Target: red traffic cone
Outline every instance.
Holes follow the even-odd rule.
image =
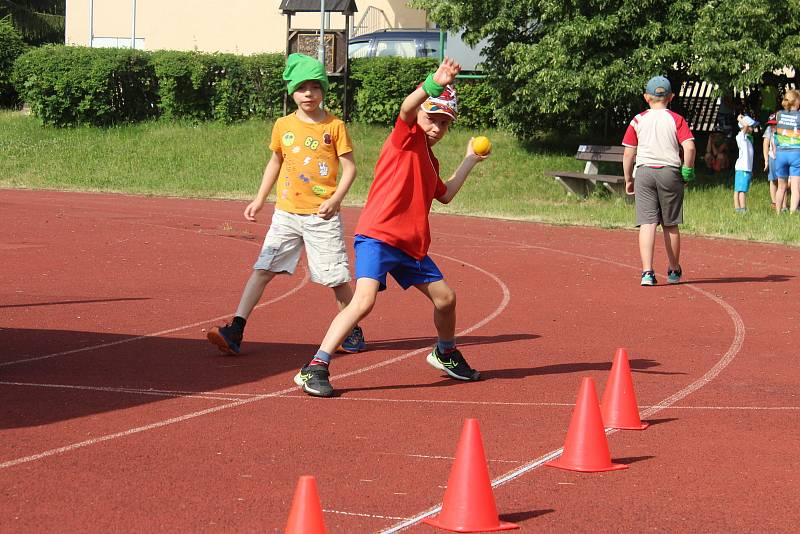
[[[636,399],[626,348],[618,348],[615,354],[610,375],[602,399],[601,407],[603,423],[606,428],[637,430],[643,430],[650,425],[640,420],[639,411]]]
[[[582,381],[578,396],[566,437],[562,455],[558,458],[544,465],[568,470],[584,472],[596,472],[625,469],[629,466],[622,464],[612,464],[611,459],[596,393],[594,381],[591,377],[585,377]]]
[[[477,419],[466,419],[457,448],[455,460],[450,473],[441,511],[436,517],[423,520],[423,522],[445,530],[460,532],[488,532],[515,529],[518,525],[499,520]]]
[[[326,534],[327,532],[324,522],[322,510],[314,476],[301,476],[295,491],[291,508],[285,532],[285,534]]]

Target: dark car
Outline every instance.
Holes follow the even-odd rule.
[[[427,30],[401,30],[383,30],[357,36],[350,39],[348,51],[349,58],[393,57],[420,58],[428,57],[433,58],[439,58],[441,48],[440,31],[435,29]],[[483,42],[474,48],[469,47],[461,40],[457,34],[445,33],[445,54],[459,62],[464,70],[475,70],[481,60],[480,51],[483,47]]]

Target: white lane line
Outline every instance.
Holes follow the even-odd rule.
[[[376,454],[380,455],[384,455],[408,457],[415,458],[427,459],[442,460],[440,459],[449,460],[453,460],[456,458],[452,456],[434,455],[415,454],[407,453],[383,452],[377,452]],[[523,461],[517,460],[507,460],[491,459],[487,459],[486,462],[505,463],[509,463],[518,464],[523,463]]]
[[[323,512],[336,514],[348,516],[352,516],[372,518],[379,519],[402,520],[407,518],[401,517],[396,517],[380,515],[364,513],[347,512],[335,510],[327,509],[323,509]]]
[[[494,406],[527,407],[574,407],[576,403],[536,402],[511,402],[489,401],[452,400],[430,399],[399,399],[375,397],[371,398],[346,396],[333,398],[329,402],[345,401],[391,403],[432,404],[477,405]],[[704,406],[673,405],[661,407],[664,409],[675,410],[703,410],[736,411],[740,410],[753,411],[785,410],[789,411],[800,410],[800,406]],[[308,399],[305,394],[288,394],[279,396],[279,398],[292,399]],[[639,405],[640,410],[661,405]]]
[[[60,389],[84,390],[104,392],[123,393],[141,395],[146,395],[177,398],[197,398],[234,401],[240,399],[240,396],[232,397],[224,396],[227,394],[217,393],[193,392],[177,392],[158,390],[152,390],[136,388],[114,387],[75,385],[14,382],[0,381],[0,385]]]
[[[503,294],[503,298],[501,302],[494,311],[473,325],[461,331],[456,333],[456,337],[460,337],[470,333],[486,324],[495,318],[506,309],[510,300],[510,292],[506,284],[495,275],[481,268],[462,260],[441,254],[435,254],[431,253],[430,255],[441,257],[451,261],[460,263],[465,266],[469,267],[489,277],[499,285]],[[342,374],[337,375],[329,380],[333,381],[363,373],[402,361],[416,355],[430,351],[431,347],[424,347],[372,365]]]
[[[251,403],[294,390],[296,388],[288,388],[282,391],[245,399],[172,418],[91,439],[52,449],[36,454],[7,461],[0,463],[0,469],[6,468],[64,453],[85,447],[112,440],[163,427],[213,413]]]
[[[513,402],[491,401],[448,400],[438,399],[412,399],[376,398],[354,397],[349,396],[345,397],[334,397],[330,402],[343,402],[347,401],[366,402],[395,403],[430,404],[480,405],[491,406],[501,406],[524,407],[539,406],[572,407],[576,403],[532,402]],[[308,398],[304,395],[290,394],[280,396],[282,398]]]
[[[782,411],[784,410],[789,411],[800,410],[800,406],[781,406],[777,407],[757,406],[664,406],[663,409],[678,410],[700,410],[723,411]]]
[[[0,463],[0,469],[6,468],[64,453],[77,449],[163,427],[180,422],[258,401],[287,394],[296,391],[296,386],[278,391],[255,396],[230,403],[199,411],[146,425],[49,450],[36,454]],[[469,263],[458,259],[439,255],[445,258],[465,265],[487,275],[499,285],[503,293],[503,299],[494,311],[473,325],[457,333],[456,336],[463,336],[484,325],[501,313],[507,306],[510,300],[510,293],[507,286],[497,276]],[[339,375],[331,379],[331,381],[367,372],[390,364],[399,362],[430,349],[426,348],[419,350],[411,351],[388,360]],[[141,336],[136,339],[142,339],[148,336]],[[95,348],[102,348],[107,345],[103,345]],[[291,292],[297,291],[300,286]],[[90,350],[86,348],[80,350]]]
[[[687,396],[701,388],[718,376],[733,360],[740,351],[745,337],[744,322],[736,310],[722,299],[702,289],[692,286],[690,282],[682,285],[710,299],[720,305],[732,320],[735,330],[734,337],[728,349],[721,359],[701,377],[671,396],[643,411],[640,416],[645,419],[673,405]],[[492,487],[497,487],[521,476],[530,471],[538,468],[547,462],[559,457],[563,453],[563,448],[558,448],[536,459],[493,480]],[[382,530],[380,534],[390,534],[404,530],[441,511],[443,505],[439,504],[387,529]],[[635,270],[637,268],[611,260],[543,247],[530,245],[530,248],[542,249],[615,265]],[[613,429],[607,429],[605,434],[610,435],[618,431]]]
[[[188,329],[215,322],[224,320],[230,318],[230,312],[228,314],[181,326],[169,329],[101,344],[84,347],[41,356],[28,358],[7,362],[0,362],[1,367],[64,356],[84,352],[102,349],[155,337],[159,337]],[[295,294],[309,282],[310,276],[306,268],[306,273],[300,284],[284,293],[258,305],[254,309],[260,308],[277,302]]]
[[[199,398],[213,400],[224,400],[233,401],[245,398],[262,396],[264,393],[252,393],[172,390],[148,389],[128,387],[114,387],[82,385],[33,383],[0,381],[0,385],[62,389],[88,390],[93,391],[148,395],[179,398]],[[370,398],[348,396],[330,399],[329,402],[346,401],[388,403],[406,403],[423,405],[428,404],[494,406],[524,407],[560,407],[573,408],[575,403],[535,402],[515,402],[421,399],[397,399],[376,397]],[[795,411],[800,410],[800,406],[673,406],[664,406],[663,409],[678,410],[742,411]],[[289,399],[308,400],[308,395],[294,393],[293,394],[277,395],[276,398]],[[640,409],[652,408],[650,405],[639,405]]]

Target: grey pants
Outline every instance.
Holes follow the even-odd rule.
[[[636,225],[659,223],[663,226],[675,226],[683,223],[683,208],[684,186],[681,173],[678,168],[666,166],[658,168],[644,166],[636,168],[634,184],[636,215]]]

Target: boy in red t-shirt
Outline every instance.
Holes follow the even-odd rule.
[[[680,264],[680,238],[679,225],[683,223],[683,201],[685,184],[693,180],[695,175],[694,163],[696,151],[693,134],[683,117],[667,108],[674,95],[669,80],[662,76],[654,76],[647,84],[644,97],[650,108],[635,116],[629,125],[622,141],[624,147],[623,162],[624,179],[627,194],[635,196],[636,224],[639,228],[639,246],[642,265],[641,286],[652,286],[657,284],[653,264],[656,228],[660,224],[663,229],[665,247],[668,258],[667,281],[672,284],[681,282],[682,268]]]
[[[442,273],[427,254],[431,239],[428,217],[433,199],[445,204],[450,202],[460,189],[474,166],[487,157],[475,154],[470,140],[463,160],[452,176],[445,182],[439,177],[439,164],[431,149],[447,132],[457,113],[456,93],[451,84],[460,70],[460,65],[446,57],[436,71],[403,101],[395,126],[384,144],[375,169],[375,177],[356,229],[355,250],[356,289],[352,300],[333,320],[316,355],[293,379],[309,395],[327,397],[334,394],[329,379],[330,356],[358,322],[371,312],[378,293],[385,289],[387,274],[391,274],[404,290],[413,286],[433,302],[438,341],[427,358],[429,364],[458,380],[473,381],[479,379],[479,372],[471,368],[455,344],[456,295],[444,280]]]

